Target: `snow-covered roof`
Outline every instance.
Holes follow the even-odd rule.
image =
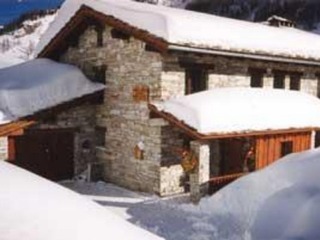
[[[320,128],[320,100],[314,96],[297,91],[293,91],[277,89],[245,88],[217,88],[219,89],[210,90],[173,99],[160,103],[154,103],[158,110],[172,115],[177,119],[181,121],[201,134],[207,135],[214,134],[224,134],[243,133],[272,130],[283,130],[309,128]]]
[[[276,20],[284,22],[288,22],[291,23],[292,21],[288,19],[275,15],[274,15],[270,17],[266,20],[269,21]]]
[[[89,81],[78,68],[70,65],[58,63],[47,59],[38,59],[27,62],[7,68],[0,69],[0,124],[16,120],[22,117],[28,116],[40,111],[63,103],[95,92],[104,89],[104,85]]]
[[[0,69],[12,66],[20,63],[24,61],[21,59],[16,58],[14,57],[8,56],[5,54],[0,54]]]
[[[64,240],[68,239],[81,240],[93,239],[94,240],[103,240],[107,239],[118,240],[163,240],[163,238],[159,237],[128,222],[89,199],[63,187],[3,161],[0,161],[0,232],[1,240],[15,240],[19,239],[30,240]]]
[[[41,52],[71,19],[82,6],[87,6],[96,11],[120,20],[130,25],[139,29],[144,30],[155,36],[164,40],[170,45],[177,45],[223,51],[254,54],[312,60],[320,60],[320,36],[293,28],[276,28],[260,24],[227,18],[185,10],[165,7],[125,0],[67,0],[62,6],[49,30],[43,36],[37,48],[37,55]]]

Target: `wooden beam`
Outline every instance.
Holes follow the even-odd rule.
[[[0,125],[0,137],[2,137],[12,135],[16,135],[16,133],[36,123],[35,121],[27,120],[23,120],[21,121],[17,121],[6,124]]]

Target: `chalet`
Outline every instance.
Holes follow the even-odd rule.
[[[315,131],[320,127],[319,104],[317,98],[320,93],[320,36],[293,28],[280,28],[204,14],[124,0],[67,0],[60,9],[56,18],[38,46],[37,57],[78,66],[91,81],[106,84],[102,100],[94,105],[79,105],[40,121],[52,130],[44,136],[37,132],[24,134],[24,139],[41,138],[49,139],[64,128],[69,130],[75,175],[86,169],[102,169],[104,179],[131,189],[156,193],[162,196],[188,191],[188,181],[193,192],[206,191],[210,178],[215,183],[227,181],[243,174],[243,170],[252,170],[262,168],[288,153],[306,150],[314,146]],[[191,148],[188,153],[194,155],[198,163],[191,167],[191,174],[186,174],[181,163],[181,149]],[[75,134],[77,122],[89,130],[83,134]],[[60,119],[68,119],[69,124],[56,128]],[[13,137],[13,143],[19,146],[19,140]],[[76,157],[86,153],[86,158]]]

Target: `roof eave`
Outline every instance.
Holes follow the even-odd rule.
[[[175,44],[169,44],[168,46],[168,50],[199,53],[206,54],[218,55],[221,56],[230,57],[245,58],[255,60],[270,61],[274,62],[291,63],[313,66],[320,66],[320,61],[315,60],[311,59],[304,59],[287,57],[283,56],[279,56],[265,55],[257,53],[249,53],[230,51],[222,50],[218,49],[214,49],[191,47],[191,46]]]

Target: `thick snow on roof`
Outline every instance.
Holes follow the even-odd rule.
[[[11,56],[9,56],[6,54],[0,54],[0,69],[12,66],[20,63],[24,61],[21,59],[16,58]]]
[[[254,131],[274,130],[298,128],[320,127],[320,100],[311,95],[296,91],[273,89],[249,88],[219,88],[168,100],[162,103],[154,103],[158,110],[163,111],[172,115],[186,124],[203,134],[219,134],[238,133]]]
[[[115,239],[136,240],[158,240],[162,239],[125,221],[92,201],[81,196],[65,188],[5,162],[0,161],[0,232],[1,240],[15,240],[19,239],[30,240],[65,240],[69,239],[80,240],[94,239],[95,240]]]
[[[99,12],[112,16],[140,29],[145,30],[154,35],[163,39],[172,44],[178,44],[195,47],[239,52],[264,54],[275,56],[282,56],[307,59],[320,59],[320,37],[315,34],[306,32],[292,28],[278,28],[267,26],[260,24],[237,20],[179,9],[171,8],[126,0],[67,0],[59,11],[55,20],[49,29],[44,35],[39,44],[37,50],[38,55],[50,41],[59,32],[82,5],[88,6]]]
[[[103,89],[104,85],[89,81],[78,68],[70,65],[58,63],[47,59],[38,59],[0,70],[0,123],[5,123],[30,115],[37,112],[77,98]]]

